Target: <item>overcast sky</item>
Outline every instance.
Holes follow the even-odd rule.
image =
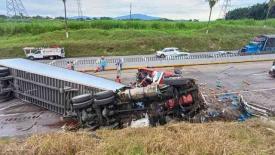
[[[208,3],[204,0],[86,0],[82,0],[82,5],[83,15],[93,17],[100,17],[104,16],[113,17],[125,15],[129,14],[129,5],[131,1],[132,1],[133,5],[133,14],[138,13],[172,19],[192,19],[207,20],[209,11]],[[63,9],[62,0],[22,0],[23,3],[29,15],[33,16],[37,15],[54,17],[57,16],[63,16]],[[231,9],[239,7],[243,7],[250,6],[257,3],[262,3],[267,0],[231,0]],[[68,12],[68,16],[77,16],[77,0],[67,0]],[[213,19],[219,18],[223,1],[221,0],[214,9],[213,15]],[[0,14],[6,14],[6,0],[0,0]]]

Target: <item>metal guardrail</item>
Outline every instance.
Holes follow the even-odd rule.
[[[185,65],[186,64],[199,64],[199,62],[219,62],[220,60],[224,61],[233,59],[240,60],[243,58],[249,59],[253,60],[261,57],[264,57],[271,58],[268,56],[273,55],[271,56],[275,58],[275,53],[265,53],[249,55],[241,55],[238,53],[234,53],[232,54],[204,54],[185,56],[169,57],[163,58],[159,58],[155,56],[133,57],[124,57],[126,58],[121,57],[122,58],[124,63],[123,62],[124,67],[131,67],[135,66],[146,67],[154,67],[164,63],[168,65],[179,64]],[[90,57],[88,58],[71,58],[67,59],[55,60],[52,61],[48,60],[41,61],[42,63],[46,63],[52,65],[65,68],[67,64],[68,60],[70,62],[74,62],[76,68],[79,69],[95,67],[97,66],[96,60],[100,58]],[[109,58],[107,57],[105,58],[108,64],[108,66],[112,66],[115,67],[115,63],[119,62],[119,57],[113,58]]]

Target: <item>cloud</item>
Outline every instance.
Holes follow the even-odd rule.
[[[98,17],[105,16],[114,17],[128,14],[130,2],[132,2],[133,6],[133,13],[139,13],[173,19],[194,19],[207,20],[209,12],[209,8],[208,3],[204,0],[150,0],[152,1],[146,0],[82,0],[82,8],[84,16]],[[36,15],[49,16],[53,17],[56,16],[63,16],[63,7],[62,0],[22,0],[27,11],[32,16]],[[231,9],[239,7],[243,7],[252,5],[258,3],[262,3],[267,0],[255,0],[251,1],[245,0],[231,0],[232,5]],[[68,16],[77,16],[77,0],[67,0]],[[214,7],[213,14],[213,19],[220,18],[220,12],[223,1],[222,0]],[[0,14],[6,14],[6,10],[5,6],[6,0],[0,0]]]

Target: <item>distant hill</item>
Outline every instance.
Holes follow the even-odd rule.
[[[145,20],[155,20],[162,19],[160,17],[148,16],[149,15],[139,14],[132,14],[132,19]],[[116,17],[113,19],[121,20],[125,20],[130,19],[130,15],[125,15],[127,16],[122,16]]]

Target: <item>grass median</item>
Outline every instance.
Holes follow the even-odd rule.
[[[206,26],[206,22],[178,22],[156,21],[103,21],[69,21],[70,35],[69,39],[65,38],[62,21],[54,20],[35,20],[31,22],[23,23],[0,21],[0,57],[24,57],[22,47],[33,46],[38,47],[56,45],[64,46],[68,57],[93,56],[108,55],[106,56],[120,55],[153,54],[155,51],[165,47],[178,47],[185,51],[192,52],[203,51],[228,50],[239,49],[249,41],[253,37],[260,34],[270,34],[275,32],[275,20],[268,20],[267,24],[262,21],[247,20],[227,21],[216,21],[211,23],[209,34],[205,34]]]

